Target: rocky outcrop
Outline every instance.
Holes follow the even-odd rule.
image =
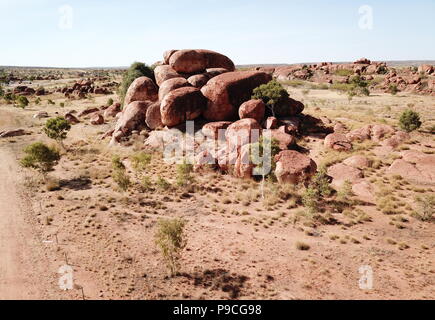
[[[219,53],[213,51],[200,49],[196,50],[191,50],[187,49],[185,50],[180,50],[173,53],[170,57],[169,61],[169,65],[176,71],[180,73],[185,73],[189,74],[202,72],[209,68],[223,68],[229,71],[234,71],[235,69],[234,63],[227,57]]]
[[[287,150],[281,152],[275,157],[276,165],[275,175],[279,183],[284,183],[297,184],[307,182],[316,173],[317,169],[317,165],[313,160],[306,156],[296,151]]]
[[[148,107],[154,102],[148,101],[135,101],[124,107],[123,111],[120,117],[117,121],[115,127],[113,135],[113,140],[119,142],[121,138],[130,134],[134,130],[139,130],[145,127],[145,118]]]
[[[181,77],[176,77],[178,78],[174,78],[164,81],[160,86],[158,96],[159,94],[159,100],[162,101],[166,95],[172,91],[177,89],[179,88],[186,87],[190,86],[190,85],[186,79]]]
[[[135,101],[158,101],[158,89],[154,82],[150,78],[146,77],[140,77],[135,79],[132,83],[127,91],[124,102],[124,106],[129,104]]]
[[[272,80],[271,75],[261,72],[228,72],[220,75],[211,79],[201,90],[203,94],[208,100],[207,108],[205,110],[203,114],[206,119],[212,121],[219,121],[232,120],[236,118],[238,114],[238,110],[241,104],[251,99],[253,90],[262,84],[265,84]]]
[[[350,151],[352,148],[352,144],[350,140],[345,135],[337,133],[333,133],[333,134],[328,135],[325,139],[324,143],[326,148],[332,149],[338,151]]]
[[[227,129],[225,134],[230,150],[235,150],[239,148],[244,145],[253,143],[258,142],[262,129],[259,123],[254,119],[242,119],[231,124]]]
[[[239,115],[240,119],[245,119],[250,118],[255,119],[258,123],[262,123],[265,115],[266,106],[262,100],[250,100],[246,102],[245,102],[240,106],[239,111]]]
[[[163,125],[170,127],[176,126],[186,121],[198,118],[202,113],[205,108],[207,102],[199,89],[191,87],[183,87],[170,92],[165,97],[162,101],[160,108],[162,121]]]

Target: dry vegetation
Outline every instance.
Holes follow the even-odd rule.
[[[76,282],[82,286],[87,298],[102,299],[241,299],[426,299],[433,298],[435,285],[433,208],[435,185],[418,185],[399,176],[388,175],[385,169],[406,150],[419,150],[432,155],[435,151],[435,141],[428,129],[435,125],[433,97],[404,94],[374,94],[368,97],[354,97],[350,102],[346,95],[302,82],[288,84],[291,97],[303,101],[307,107],[305,113],[340,121],[350,129],[360,128],[366,124],[383,123],[397,126],[401,112],[410,108],[419,112],[425,122],[422,130],[412,133],[412,140],[386,156],[375,142],[357,143],[352,152],[325,151],[322,138],[314,136],[305,137],[299,144],[310,150],[310,156],[321,166],[328,167],[357,154],[367,155],[371,166],[363,170],[363,176],[376,186],[376,206],[358,200],[346,184],[341,189],[322,192],[320,197],[310,194],[304,186],[281,185],[267,180],[262,198],[261,183],[249,180],[242,180],[210,170],[195,174],[188,166],[165,164],[160,153],[150,153],[139,148],[140,143],[127,147],[109,147],[100,137],[111,125],[93,126],[86,121],[74,126],[64,143],[66,147],[58,164],[45,181],[35,172],[23,169],[23,193],[31,199],[39,238],[55,241],[45,249],[54,269],[46,271],[54,275],[65,259],[74,267]],[[36,141],[54,143],[41,131],[45,121],[31,118],[36,111],[43,110],[53,116],[67,109],[82,110],[89,107],[103,105],[110,98],[117,99],[116,95],[91,97],[81,100],[69,100],[56,93],[42,97],[38,106],[32,98],[24,111],[5,104],[0,105],[0,129],[20,127],[28,129],[32,134],[21,137],[1,139],[1,150],[11,150],[21,159],[23,147]],[[375,288],[368,292],[358,288],[359,267],[369,264],[375,271]],[[162,227],[162,222],[168,219],[183,219],[179,228]],[[81,298],[80,290],[58,293],[61,298]],[[47,86],[72,81],[76,79],[49,80]],[[168,263],[167,255],[168,245],[174,253]],[[168,276],[167,264],[171,266],[172,276]],[[177,238],[183,228],[183,239]],[[158,229],[161,236],[156,244]]]

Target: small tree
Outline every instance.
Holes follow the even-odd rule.
[[[260,86],[256,88],[253,92],[252,99],[261,99],[267,106],[271,111],[274,117],[278,107],[286,103],[285,102],[289,99],[289,95],[285,88],[276,80],[273,80],[268,83]]]
[[[395,95],[399,92],[398,88],[396,84],[391,84],[389,87],[389,92],[393,95]]]
[[[128,89],[133,81],[138,78],[144,76],[145,76],[153,80],[155,80],[154,72],[152,68],[143,63],[138,62],[134,62],[126,72],[123,77],[122,81],[118,90],[118,93],[120,97],[122,102],[123,102]]]
[[[422,126],[422,123],[420,119],[420,115],[418,113],[414,111],[409,109],[409,110],[404,111],[401,116],[399,121],[400,123],[400,127],[404,130],[408,132],[410,132],[414,131],[418,129]]]
[[[113,170],[112,177],[114,181],[122,191],[126,191],[130,188],[131,184],[131,180],[126,171],[126,167],[125,166],[122,162],[120,157],[118,155],[114,155],[112,158],[112,166]]]
[[[29,102],[29,100],[24,96],[19,96],[16,98],[16,102],[18,106],[19,107],[23,109],[28,106]]]
[[[162,253],[164,259],[170,272],[171,276],[175,276],[179,270],[180,266],[179,260],[180,260],[182,251],[186,247],[187,243],[184,234],[184,230],[186,223],[183,219],[163,219],[158,221],[157,231],[155,235],[155,243],[160,249]]]
[[[185,161],[181,164],[177,165],[177,185],[180,187],[184,187],[189,185],[192,184],[193,180],[194,180],[191,174],[193,170],[193,165],[189,164]]]
[[[54,148],[49,147],[41,142],[37,142],[28,146],[23,150],[26,155],[20,162],[23,167],[29,168],[33,168],[37,170],[45,176],[57,163],[60,159],[60,155],[58,151]]]
[[[63,140],[67,138],[66,137],[68,133],[68,132],[71,128],[71,126],[67,120],[63,117],[59,117],[55,118],[52,118],[47,121],[43,130],[49,138],[56,140],[64,149]]]

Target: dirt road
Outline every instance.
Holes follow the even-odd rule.
[[[26,217],[25,203],[19,194],[17,187],[19,177],[18,172],[18,165],[14,156],[7,150],[0,148],[0,300],[21,299],[41,299],[46,298],[50,287],[49,282],[50,275],[46,260],[43,253],[43,245],[36,237],[34,230]]]

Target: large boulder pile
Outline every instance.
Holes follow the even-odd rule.
[[[62,88],[57,88],[56,92],[62,93],[68,98],[76,98],[81,99],[85,98],[87,94],[97,94],[106,95],[114,93],[110,89],[110,85],[103,86],[99,86],[95,84],[95,79],[82,79],[84,80],[77,81],[70,87],[66,86]]]
[[[389,66],[384,62],[375,62],[365,58],[362,58],[352,63],[345,63],[335,64],[328,62],[306,65],[293,65],[281,66],[274,68],[267,68],[257,67],[252,70],[268,72],[280,81],[287,81],[300,80],[326,84],[346,84],[350,83],[351,77],[358,75],[364,80],[368,81],[370,91],[385,92],[390,92],[391,86],[395,86],[399,91],[410,92],[427,95],[435,95],[435,70],[434,66],[425,64],[417,68],[411,67],[396,69]],[[378,81],[371,81],[376,79]]]
[[[185,152],[186,144],[183,139],[197,139],[198,132],[188,133],[179,130],[186,121],[196,120],[195,125],[201,124],[199,132],[206,142],[201,144],[195,140],[195,169],[200,170],[207,164],[224,171],[231,171],[238,177],[245,178],[252,177],[257,164],[252,164],[251,147],[257,143],[262,135],[276,140],[282,153],[279,159],[279,174],[281,183],[298,183],[304,181],[316,171],[316,167],[312,160],[296,151],[286,154],[285,151],[296,148],[295,136],[304,122],[305,116],[301,115],[304,105],[300,102],[289,98],[273,119],[268,119],[269,113],[263,100],[251,100],[254,89],[271,81],[272,77],[271,72],[255,71],[235,71],[235,64],[227,57],[217,52],[202,50],[171,50],[164,53],[163,59],[154,70],[156,82],[145,76],[137,79],[128,88],[123,110],[116,116],[117,120],[112,135],[112,144],[121,142],[134,132],[146,129],[150,131],[144,147],[163,150],[168,146],[177,146]],[[295,158],[298,163],[292,163]]]

